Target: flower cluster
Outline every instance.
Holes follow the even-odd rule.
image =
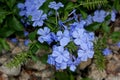
[[[38,29],[37,34],[39,35],[38,40],[41,43],[47,42],[50,46],[52,42],[52,54],[48,55],[48,60],[46,61],[50,64],[55,66],[57,70],[61,69],[63,70],[69,67],[71,71],[75,71],[77,65],[79,65],[81,61],[87,61],[89,57],[90,58],[93,58],[94,54],[94,44],[93,44],[95,37],[94,32],[89,32],[84,28],[91,24],[95,22],[100,23],[104,22],[106,17],[109,15],[111,15],[111,21],[115,21],[116,13],[113,9],[111,12],[107,12],[103,10],[96,10],[93,15],[88,15],[86,19],[83,19],[81,15],[82,14],[75,14],[76,10],[74,10],[68,15],[69,19],[62,22],[61,20],[58,21],[59,25],[60,28],[58,28],[59,30],[55,32],[51,32],[51,30],[47,27],[45,27]],[[33,0],[35,1],[30,0],[26,0],[26,1],[24,4],[20,3],[19,2],[18,7],[21,11],[20,10],[20,15],[23,16],[27,17],[31,16],[31,21],[33,21],[33,26],[43,26],[44,20],[47,19],[47,14],[44,14],[43,10],[38,9],[44,4],[45,0]],[[48,8],[54,9],[58,14],[57,10],[61,7],[65,7],[64,6],[61,2],[57,3],[54,1],[49,3]],[[103,52],[104,55],[108,55],[111,51],[109,49],[105,49]],[[68,46],[76,46],[75,47],[76,52],[75,50],[71,51],[73,49]],[[69,20],[73,20],[72,23],[66,25],[65,23],[71,21]],[[69,16],[73,14],[73,17],[71,17]],[[73,45],[69,45],[72,43],[73,43]],[[72,55],[75,53],[76,53],[76,55]],[[79,20],[79,16],[81,17]],[[56,17],[57,19],[57,16]]]
[[[32,17],[31,20],[32,22],[33,20],[33,24],[32,24],[34,27],[39,26],[43,26],[44,20],[47,19],[47,15],[43,13],[43,10],[39,10],[39,9],[43,4],[46,0],[26,0],[24,4],[23,3],[19,3],[17,6],[20,10],[19,14],[20,16],[24,16],[28,18],[31,17]]]

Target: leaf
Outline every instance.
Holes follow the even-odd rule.
[[[120,32],[116,32],[118,31],[114,32],[110,35],[110,38],[115,42],[120,40]]]
[[[40,61],[45,64],[47,64],[48,54],[44,54],[41,58],[40,56]],[[47,51],[46,50],[46,52],[47,52]]]
[[[39,49],[34,42],[32,45],[31,43],[30,51],[35,54],[38,50]]]
[[[91,25],[84,27],[89,31],[95,31],[99,29],[101,25],[101,24],[96,22],[92,24],[89,24]]]
[[[4,20],[6,16],[9,12],[2,9],[0,9],[0,23],[4,22],[3,21],[3,18]]]
[[[103,23],[102,26],[103,31],[108,33],[109,31],[110,33],[110,27],[105,23]]]
[[[86,14],[85,10],[81,10],[80,8],[80,12],[82,15],[83,19],[86,19],[87,17],[87,12]]]
[[[69,2],[65,8],[65,10],[68,10],[72,8],[73,6],[74,8],[74,4],[71,2]]]
[[[29,57],[31,57],[33,61],[37,62],[39,59],[37,56],[32,55]]]
[[[115,9],[119,11],[120,9],[120,0],[114,0],[114,4],[113,5]]]
[[[0,37],[0,42],[2,46],[5,50],[9,50],[10,48],[8,44],[5,39],[1,38]]]
[[[37,31],[33,31],[35,32],[31,32],[28,36],[31,41],[35,40],[36,38]]]
[[[11,35],[15,32],[14,30],[8,27],[5,26],[7,25],[6,23],[3,27],[3,28],[0,29],[0,37],[1,37],[5,38],[10,36]]]
[[[3,49],[2,50],[2,45],[0,43],[0,53],[1,53]]]
[[[11,17],[10,17],[8,21],[8,25],[11,29],[12,28],[17,31],[23,31],[24,30],[23,26],[15,16]]]
[[[16,0],[6,0],[6,3],[10,9],[12,9],[16,2]]]
[[[70,76],[65,72],[56,72],[55,75],[57,80],[70,80]]]

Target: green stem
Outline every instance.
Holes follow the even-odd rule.
[[[56,12],[56,28],[58,23],[57,22],[57,9]]]

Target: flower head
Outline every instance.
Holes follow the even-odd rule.
[[[67,62],[69,59],[69,52],[66,50],[64,50],[64,47],[60,46],[55,46],[53,49],[52,56],[55,57],[55,61],[58,63]]]
[[[29,38],[28,40],[27,38],[24,42],[24,45],[27,46],[28,46],[28,45],[30,42]]]
[[[118,42],[117,45],[120,49],[120,42]]]
[[[34,28],[36,26],[42,26],[44,22],[43,20],[47,19],[47,15],[42,13],[44,12],[41,10],[37,10],[36,13],[32,14],[32,21],[34,21],[33,24]]]
[[[116,11],[114,10],[112,10],[111,15],[111,21],[115,21],[116,17]]]
[[[93,58],[94,52],[93,50],[89,49],[84,50],[80,49],[79,51],[78,49],[78,56],[81,60],[82,61],[87,61],[88,58]]]
[[[101,22],[99,23],[103,22],[106,16],[106,12],[103,10],[97,10],[94,12],[93,21],[96,22]]]
[[[54,10],[58,10],[60,7],[64,7],[64,6],[61,2],[57,3],[54,1],[52,3],[51,1],[48,7],[54,9]]]
[[[41,35],[38,37],[38,42],[39,40],[42,44],[44,41],[47,42],[49,44],[53,41],[51,37],[50,29],[48,27],[44,27],[44,29],[42,29],[40,28],[37,33],[37,34]]]
[[[105,48],[102,52],[104,56],[105,55],[106,56],[112,53],[112,52],[109,48]]]
[[[61,46],[66,46],[70,41],[70,35],[68,30],[63,31],[65,32],[59,31],[57,33],[57,39],[60,43]]]

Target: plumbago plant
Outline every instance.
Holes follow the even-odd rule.
[[[107,41],[108,39],[112,39],[114,43],[118,43],[118,46],[120,46],[119,42],[120,40],[120,32],[118,31],[115,32],[111,30],[113,26],[109,26],[111,22],[114,22],[118,13],[120,6],[120,1],[118,0],[108,0],[110,1],[104,0],[105,1],[99,0],[74,0],[70,1],[64,0],[33,0],[26,0],[18,3],[17,2],[17,7],[19,10],[19,20],[21,17],[21,23],[25,25],[25,29],[21,28],[18,24],[14,25],[17,27],[15,29],[21,30],[23,33],[27,28],[31,29],[28,33],[23,34],[28,36],[28,38],[31,42],[26,41],[26,46],[29,42],[29,49],[27,52],[23,52],[15,56],[13,60],[9,63],[6,65],[10,67],[17,66],[20,64],[22,64],[30,58],[36,61],[36,60],[40,60],[45,63],[52,65],[57,70],[64,70],[64,72],[56,72],[56,76],[57,80],[65,79],[70,80],[74,80],[74,76],[73,76],[77,68],[77,66],[83,62],[87,61],[89,58],[95,60],[95,62],[99,69],[102,70],[105,68],[105,56],[110,55],[111,51],[107,45]],[[47,55],[44,55],[40,57],[38,57],[36,53],[39,50],[46,50]],[[3,21],[6,17],[0,16],[4,18],[1,19],[1,24],[4,24]],[[15,15],[14,17],[13,15],[13,20],[17,21]],[[3,0],[2,0],[1,3],[5,1]],[[8,13],[4,16],[9,15]],[[6,37],[10,36],[11,35],[7,35]],[[7,27],[3,27],[1,28],[5,28]],[[60,76],[58,75],[62,75],[62,77]],[[10,0],[13,1],[15,0]]]

